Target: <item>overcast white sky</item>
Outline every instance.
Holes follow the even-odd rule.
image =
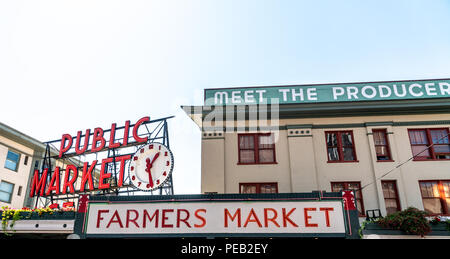
[[[202,105],[203,88],[269,85],[375,81],[438,78],[450,78],[450,2],[443,0],[354,1],[246,0],[158,0],[132,1],[94,0],[20,1],[0,0],[0,121],[41,141],[59,139],[64,132],[75,135],[77,131],[98,127],[109,128],[113,121],[122,126],[126,120],[134,121],[145,116],[156,118],[175,115],[169,125],[172,149],[175,157],[174,186],[176,194],[200,193],[200,131],[181,109],[180,105]]]

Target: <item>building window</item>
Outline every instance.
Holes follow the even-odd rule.
[[[448,129],[408,129],[412,152],[415,160],[433,160],[450,159],[450,143],[448,133],[449,135]]]
[[[386,212],[388,215],[397,212],[401,210],[400,205],[397,188],[396,181],[381,181],[382,188],[385,202]]]
[[[18,166],[20,158],[20,154],[9,150],[7,154],[6,162],[4,167],[14,171],[17,171]]]
[[[14,186],[14,184],[3,181],[0,184],[0,201],[8,203],[11,203]]]
[[[424,207],[424,210],[432,214],[446,214],[446,215],[450,214],[450,180],[444,180],[440,181],[419,181],[420,188]]]
[[[377,161],[392,161],[391,153],[390,152],[389,141],[388,141],[386,129],[375,129],[372,131],[373,135],[376,153],[377,159]]]
[[[325,131],[326,137],[327,148],[328,158],[328,162],[357,162],[354,142],[353,133],[352,131]]]
[[[239,185],[241,194],[264,193],[278,193],[278,190],[277,183],[240,183]]]
[[[344,190],[350,190],[354,191],[356,203],[359,215],[360,216],[364,216],[365,214],[363,201],[360,182],[332,182],[331,185],[332,192],[341,192]]]
[[[239,158],[239,164],[271,164],[276,163],[275,154],[275,150],[274,135],[270,133],[257,133],[253,134],[238,134]]]

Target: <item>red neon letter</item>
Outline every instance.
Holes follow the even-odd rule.
[[[314,223],[309,223],[309,219],[311,219],[311,216],[308,215],[308,211],[316,211],[316,208],[304,208],[305,225],[305,227],[318,227],[318,224]]]
[[[139,137],[137,132],[140,125],[145,122],[150,120],[150,117],[147,116],[142,118],[137,122],[136,123],[133,128],[133,135],[134,139],[138,142],[147,142],[148,138],[149,137],[141,138]]]
[[[93,152],[97,152],[104,148],[105,144],[105,140],[103,136],[103,129],[101,128],[95,128],[94,130],[92,147],[91,150]],[[97,142],[100,141],[100,146],[97,146]]]
[[[89,144],[90,133],[90,129],[87,129],[84,138],[84,144],[82,149],[80,149],[81,135],[82,132],[80,131],[77,132],[76,142],[75,149],[76,153],[79,155],[85,152]]]
[[[72,140],[73,142],[71,135],[67,134],[63,134],[62,136],[60,148],[59,157],[59,158],[63,157],[61,156],[70,149],[72,145]],[[65,144],[66,140],[70,141],[69,142],[69,143],[66,147]]]
[[[56,196],[57,195],[60,194],[60,167],[56,167],[54,172],[53,173],[51,180],[46,192],[46,196],[47,196],[52,192],[50,191],[55,191]]]
[[[77,168],[73,165],[67,165],[65,172],[65,176],[63,188],[62,194],[66,194],[67,191],[67,187],[69,187],[69,192],[73,194],[75,191],[74,187],[74,183],[77,179],[78,177],[78,173]],[[70,171],[74,172],[73,173],[73,175],[71,179],[69,180],[70,175]]]
[[[35,170],[33,180],[31,187],[30,195],[29,195],[31,198],[35,196],[38,192],[40,196],[43,196],[46,182],[48,172],[48,168],[45,168],[43,172],[42,176],[39,180],[39,170]]]
[[[85,162],[84,164],[82,178],[80,190],[81,192],[85,191],[85,187],[87,181],[88,183],[89,189],[91,192],[94,188],[93,181],[92,172],[96,166],[97,160],[94,160],[88,170],[88,162]]]
[[[125,161],[131,159],[131,155],[123,155],[125,156],[116,157],[116,162],[119,162],[120,160],[120,169],[119,176],[118,187],[122,187],[123,183],[124,173],[125,165]]]
[[[334,211],[334,209],[332,208],[320,208],[320,211],[325,211],[326,222],[326,226],[329,227],[330,227],[330,224],[329,211]]]
[[[99,228],[100,225],[100,221],[104,219],[101,215],[103,213],[109,213],[109,210],[99,210],[98,213],[97,219],[97,223],[96,227]]]
[[[234,221],[237,216],[238,227],[241,227],[241,210],[240,208],[236,210],[235,214],[232,217],[231,215],[228,210],[228,209],[225,208],[224,213],[225,214],[224,216],[225,220],[224,225],[226,227],[228,227],[228,217],[230,217],[231,221]]]
[[[112,156],[111,158],[106,158],[102,160],[100,175],[99,180],[98,188],[101,189],[106,189],[110,188],[110,184],[108,183],[107,182],[105,185],[104,180],[109,178],[111,177],[111,173],[105,173],[105,171],[107,163],[109,163],[113,161],[113,160]]]
[[[110,137],[109,144],[108,148],[115,148],[120,147],[120,143],[117,142],[117,143],[114,142],[115,138],[115,135],[116,123],[113,123],[111,127],[110,133]]]
[[[129,120],[125,122],[124,134],[122,146],[124,146],[124,147],[128,145],[128,140],[129,130],[130,122]]]

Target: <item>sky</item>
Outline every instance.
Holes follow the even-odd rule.
[[[365,1],[353,0],[150,0],[79,0],[75,1],[61,0],[50,1],[0,0],[0,121],[40,141],[58,140],[64,132],[75,136],[76,131],[101,127],[108,130],[113,122],[123,126],[126,120],[134,122],[147,115],[153,119],[175,115],[169,122],[170,146],[175,158],[173,177],[175,194],[200,194],[201,154],[201,137],[199,128],[187,117],[180,105],[203,105],[203,89],[211,88],[401,80],[450,78],[450,0],[369,0]]]

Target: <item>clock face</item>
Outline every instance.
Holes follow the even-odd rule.
[[[149,191],[156,189],[164,183],[172,172],[173,166],[173,156],[170,150],[163,144],[152,142],[154,143],[146,144],[138,149],[132,158],[129,167],[129,174],[133,185],[140,190]]]

